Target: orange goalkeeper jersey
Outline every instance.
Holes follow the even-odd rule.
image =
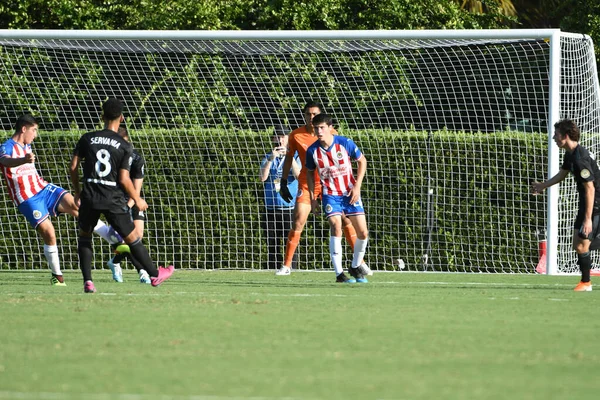
[[[296,151],[298,153],[302,168],[300,174],[297,178],[300,186],[307,187],[307,176],[306,178],[307,171],[305,166],[307,149],[316,141],[318,140],[317,136],[307,131],[306,125],[292,131],[289,136],[288,146],[289,148],[289,154],[293,155]],[[319,176],[316,170],[314,172],[315,189],[320,188],[321,185]],[[332,130],[333,135],[337,135],[337,131]]]

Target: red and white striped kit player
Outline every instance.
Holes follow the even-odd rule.
[[[351,161],[360,159],[362,155],[361,151],[351,139],[340,136],[334,136],[332,145],[328,149],[322,148],[319,141],[311,145],[307,151],[306,164],[307,170],[311,171],[317,168],[323,186],[322,191],[323,195],[338,196],[347,196],[355,183],[355,178],[352,172],[352,166]]]
[[[2,170],[9,189],[9,194],[11,198],[17,206],[35,195],[44,189],[48,184],[38,173],[34,163],[27,163],[18,166],[9,168],[2,166]],[[12,139],[8,139],[0,148],[0,158],[21,158],[32,151],[30,144],[22,145]]]

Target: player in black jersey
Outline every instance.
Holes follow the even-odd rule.
[[[573,121],[565,119],[558,122],[554,125],[555,131],[553,138],[558,147],[565,149],[564,159],[560,170],[555,176],[544,182],[533,182],[532,187],[532,194],[539,194],[545,189],[564,180],[568,174],[572,173],[575,180],[579,197],[579,206],[573,229],[573,247],[577,254],[582,277],[580,283],[575,287],[574,291],[592,291],[590,272],[592,265],[590,253],[590,246],[598,234],[598,229],[600,218],[600,171],[594,155],[578,143],[580,138],[580,130]],[[593,248],[597,247],[595,242]]]
[[[145,161],[142,155],[134,147],[132,155],[132,161],[130,171],[130,176],[136,193],[141,196],[142,185],[143,187]],[[143,238],[145,221],[145,212],[139,210],[132,199],[128,198],[127,204],[129,208],[135,227],[137,233],[140,238]],[[113,278],[116,271],[121,274],[120,262],[127,256],[131,257],[131,253],[119,253],[106,263],[113,272]],[[140,283],[150,284],[151,282],[149,275],[144,269],[138,270]],[[123,123],[119,128],[118,133],[126,140],[131,143],[127,129]],[[122,283],[122,275],[120,280]]]
[[[91,234],[101,213],[129,246],[133,262],[138,269],[145,269],[151,277],[151,285],[157,286],[171,276],[174,266],[156,268],[135,229],[129,210],[124,192],[130,197],[142,212],[147,209],[146,201],[136,193],[129,175],[132,159],[132,145],[117,133],[120,124],[123,120],[123,105],[119,99],[111,98],[102,105],[104,126],[103,130],[86,133],[78,140],[70,166],[70,172],[76,202],[80,201],[78,251],[84,282],[84,292],[96,292],[92,279],[91,265],[93,254]],[[81,188],[79,174],[79,166],[83,162],[83,192]]]

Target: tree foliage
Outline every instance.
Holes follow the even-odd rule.
[[[307,1],[285,0],[225,0],[218,2],[211,0],[175,0],[166,2],[158,0],[5,0],[0,5],[0,28],[25,29],[130,29],[167,30],[266,29],[273,30],[282,29],[299,30],[322,29],[332,30],[371,29],[463,29],[508,27],[510,23],[500,7],[502,0],[485,0],[486,13],[471,13],[454,0],[315,0]]]
[[[600,3],[596,0],[567,0],[558,7],[555,15],[563,15],[560,24],[561,29],[572,32],[583,33],[590,35],[594,41],[597,49],[600,44]]]

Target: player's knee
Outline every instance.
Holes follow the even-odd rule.
[[[587,243],[583,241],[577,241],[573,243],[573,250],[579,255],[586,253],[588,253],[589,249],[589,243]]]
[[[41,236],[44,241],[44,243],[48,245],[52,245],[56,244],[56,236],[54,226],[50,221],[51,220],[47,219],[38,225],[37,230]]]
[[[306,221],[306,219],[295,219],[292,225],[292,228],[293,230],[301,232],[303,229],[305,225]]]
[[[141,241],[141,238],[140,238],[135,230],[134,229],[131,233],[123,238],[124,242],[130,246],[134,245]]]
[[[343,233],[342,225],[340,220],[336,218],[332,217],[330,219],[329,217],[330,231],[331,235],[337,237],[341,237]]]
[[[369,233],[367,229],[363,230],[365,231],[358,231],[356,232],[357,236],[358,239],[362,240],[366,240],[368,237]]]

